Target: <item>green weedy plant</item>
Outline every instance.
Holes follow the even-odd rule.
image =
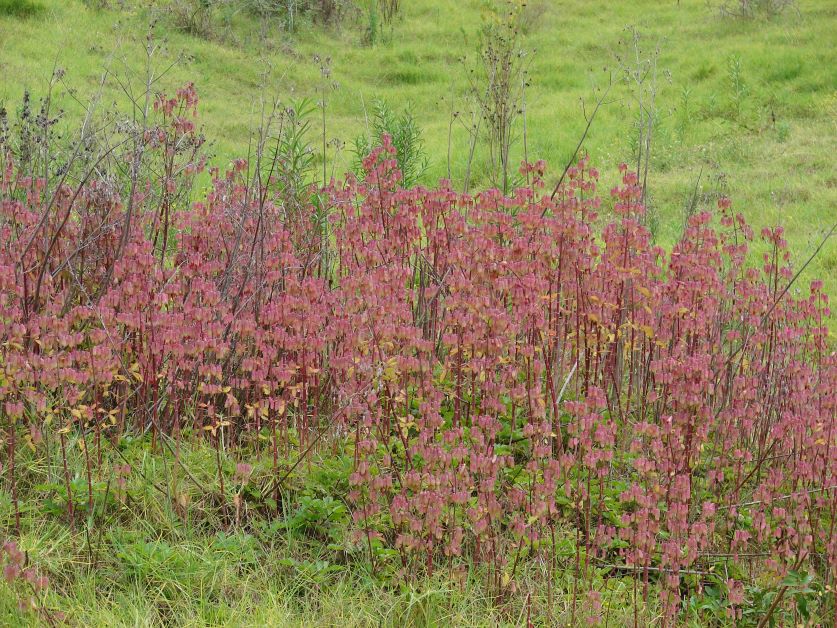
[[[325,540],[336,541],[340,539],[350,520],[348,509],[344,503],[329,496],[319,497],[304,495],[299,500],[297,510],[284,522],[284,527],[290,531],[299,534],[308,535]]]
[[[377,43],[381,35],[380,28],[380,21],[378,12],[378,8],[376,0],[368,0],[365,7],[366,19],[366,26],[363,38],[364,45],[373,46]]]
[[[396,150],[396,159],[403,176],[403,185],[410,187],[416,184],[427,170],[429,163],[420,129],[409,107],[404,109],[400,114],[393,111],[386,101],[379,99],[373,101],[371,125],[366,135],[357,136],[354,143],[356,159],[354,167],[355,172],[363,174],[362,160],[370,153],[372,148],[380,144],[384,135],[390,136],[392,144]]]
[[[384,23],[390,24],[395,20],[401,9],[400,0],[377,0],[379,10]]]
[[[740,120],[748,97],[750,93],[749,87],[745,80],[741,57],[738,55],[732,55],[728,61],[728,77],[731,89],[731,101],[736,120]]]
[[[367,0],[362,4],[365,15],[366,24],[363,36],[363,44],[369,46],[373,46],[382,40],[387,41],[391,40],[393,25],[400,11],[400,4],[399,0]]]
[[[821,583],[817,582],[814,575],[803,571],[791,570],[776,587],[744,586],[747,603],[742,611],[741,617],[737,625],[743,627],[772,628],[789,625],[812,625],[812,607],[816,606],[823,599],[824,589]]]
[[[189,34],[204,38],[210,37],[213,33],[213,18],[218,0],[172,0],[166,7],[175,27]]]
[[[791,129],[789,124],[785,121],[780,121],[776,126],[776,131],[777,141],[781,143],[785,143],[788,139],[790,134]]]
[[[292,33],[293,29],[293,13],[286,14],[283,4],[274,0],[246,0],[244,7],[247,13],[251,15],[258,20],[260,32],[260,40],[269,46],[269,36],[273,27],[277,25]]]
[[[765,18],[770,18],[781,14],[790,9],[798,11],[796,0],[730,0],[721,5],[720,10],[721,14],[727,16],[746,19]]]
[[[124,10],[127,6],[127,0],[83,0],[84,4],[90,8],[96,10]]]
[[[48,173],[60,168],[60,151],[56,150],[56,142],[57,136],[56,125],[63,116],[63,110],[56,111],[53,99],[53,89],[63,76],[63,70],[55,70],[48,91],[36,106],[29,91],[25,91],[15,113],[11,115],[2,102],[0,105],[0,149],[6,152],[10,152],[21,165],[39,173]]]
[[[0,0],[0,16],[9,16],[17,18],[25,18],[32,17],[42,12],[44,8],[42,5],[34,0]]]
[[[282,16],[285,29],[289,32],[295,32],[302,18],[313,20],[325,25],[338,25],[343,18],[353,10],[354,6],[347,0],[247,0],[253,5],[257,5],[271,12]]]
[[[659,87],[659,79],[669,80],[668,71],[657,67],[661,51],[659,44],[648,50],[645,44],[643,34],[635,27],[626,27],[626,40],[619,43],[625,47],[616,57],[629,93],[629,108],[634,118],[630,139],[630,149],[636,164],[635,169],[640,177],[642,191],[641,202],[646,203],[648,195],[648,176],[652,158],[652,148],[659,132],[661,114],[657,102]]]
[[[308,0],[304,4],[306,5],[306,9],[314,13],[319,21],[324,24],[337,24],[342,16],[344,16],[349,8],[350,3],[345,0]]]
[[[676,131],[678,140],[681,144],[685,143],[691,122],[691,118],[694,113],[691,105],[692,89],[688,86],[684,86],[681,91],[680,98],[680,104],[678,108],[678,113],[676,125]]]
[[[505,192],[509,190],[514,172],[510,151],[516,140],[515,127],[523,111],[524,91],[528,81],[529,54],[522,46],[522,21],[526,4],[521,0],[496,0],[487,4],[480,33],[477,57],[470,67],[466,67],[469,95],[477,104],[481,119],[481,131],[487,145],[489,157],[489,175],[491,184]],[[480,132],[480,127],[474,127],[474,139]]]

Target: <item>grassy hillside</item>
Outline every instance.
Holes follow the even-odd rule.
[[[640,33],[640,56],[646,58],[659,49],[649,194],[654,232],[664,245],[681,233],[684,210],[698,182],[710,205],[713,193],[725,192],[756,226],[784,224],[795,256],[804,258],[837,215],[837,180],[833,163],[837,147],[837,48],[831,44],[837,9],[829,0],[805,0],[776,18],[745,20],[725,17],[702,0],[592,3],[572,0],[559,3],[535,1],[526,8],[524,47],[531,51],[530,86],[526,95],[528,155],[550,162],[554,178],[572,153],[585,125],[582,100],[589,114],[595,99],[594,88],[605,86],[609,72],[621,79],[620,67],[635,55],[628,26]],[[166,50],[156,62],[161,68],[183,55],[182,60],[160,81],[161,88],[194,80],[201,96],[201,120],[221,162],[245,154],[262,99],[290,102],[306,96],[319,101],[323,80],[313,55],[331,59],[331,77],[327,82],[327,134],[330,167],[338,174],[351,166],[353,139],[364,130],[372,101],[381,97],[395,109],[410,105],[422,129],[431,164],[424,178],[430,183],[447,174],[448,131],[452,128],[452,176],[461,182],[467,158],[468,135],[462,124],[451,125],[451,111],[467,111],[465,57],[473,58],[482,17],[483,0],[407,2],[392,27],[380,27],[374,45],[368,44],[368,17],[361,8],[327,29],[303,19],[292,36],[275,24],[266,29],[246,10],[218,14],[208,35],[201,37],[182,33],[161,2],[136,3],[121,11],[94,8],[79,0],[28,0],[29,11],[15,11],[0,6],[0,100],[14,109],[26,88],[36,96],[45,92],[54,67],[66,69],[66,82],[83,102],[96,91],[104,69],[124,76],[143,67],[143,40],[151,20]],[[609,174],[618,161],[631,161],[636,91],[619,80],[584,143],[594,162]],[[837,294],[837,248],[828,246],[805,277],[824,277],[828,294]],[[79,114],[80,106],[65,93],[60,101],[70,117]],[[114,80],[108,81],[103,102],[121,97]],[[514,164],[522,157],[522,141],[513,147]],[[486,184],[477,156],[476,184]],[[333,139],[345,143],[335,156]]]

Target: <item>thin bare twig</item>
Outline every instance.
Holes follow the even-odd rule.
[[[613,85],[613,77],[610,75],[609,83],[603,94],[597,100],[596,105],[587,121],[585,128],[580,138],[572,155],[568,161],[550,197],[553,201],[570,168],[575,161],[580,150],[586,138],[599,110],[604,103]],[[542,219],[546,215],[547,209],[546,207],[541,214]]]

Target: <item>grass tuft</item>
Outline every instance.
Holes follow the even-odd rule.
[[[39,3],[32,0],[0,0],[0,16],[8,16],[16,18],[29,18],[41,14],[44,10],[44,6]]]

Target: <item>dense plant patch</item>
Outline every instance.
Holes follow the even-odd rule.
[[[43,7],[39,4],[30,0],[0,0],[0,15],[6,15],[21,18],[26,18],[31,17],[43,11]]]
[[[50,488],[53,518],[80,526],[133,471],[107,462],[126,437],[150,434],[153,449],[172,461],[160,483],[196,482],[181,454],[185,442],[204,439],[217,449],[218,503],[230,528],[242,525],[242,508],[329,541],[331,520],[349,518],[371,573],[398,582],[465,564],[478,565],[498,603],[516,594],[515,581],[527,562],[543,564],[543,587],[551,592],[558,576],[570,583],[572,621],[604,621],[610,607],[597,588],[603,577],[631,576],[635,601],[658,592],[667,624],[691,610],[712,621],[767,622],[786,611],[796,617],[833,617],[837,560],[837,357],[827,341],[828,298],[817,281],[799,292],[780,226],[760,233],[771,249],[758,261],[747,256],[754,232],[723,197],[715,214],[696,213],[671,252],[651,244],[637,175],[621,165],[621,183],[601,198],[598,172],[584,156],[548,191],[544,162],[520,166],[525,185],[507,196],[496,190],[461,195],[443,180],[436,188],[402,187],[396,152],[388,136],[345,181],[299,191],[291,204],[281,163],[234,162],[227,171],[210,168],[211,184],[201,201],[190,205],[182,192],[205,167],[194,120],[198,96],[189,85],[172,98],[158,97],[155,122],[137,136],[156,167],[131,181],[98,175],[97,163],[76,177],[20,167],[10,152],[0,161],[0,389],[4,479],[18,515],[22,507],[15,466],[19,448],[59,440],[65,457],[49,461],[60,481]],[[292,516],[282,510],[280,488],[312,451],[340,442],[349,453],[345,495],[306,498]],[[81,438],[86,471],[80,483],[67,472],[66,441]],[[265,453],[274,460],[270,474],[255,476],[249,458]],[[9,545],[10,568],[19,576],[20,551]],[[231,453],[240,460],[232,470],[220,461]],[[48,582],[32,570],[39,591]]]

